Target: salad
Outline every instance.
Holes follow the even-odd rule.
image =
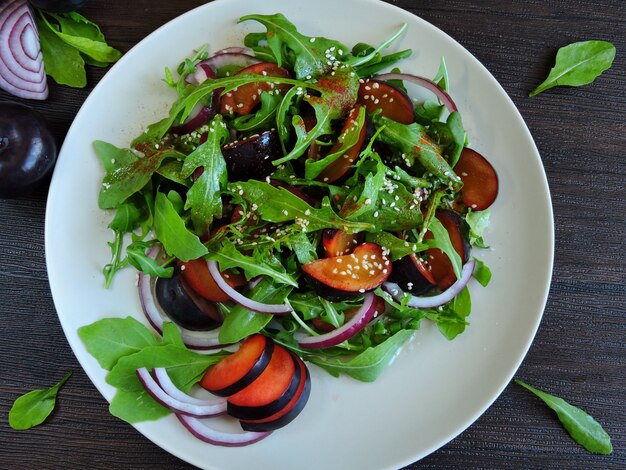
[[[295,419],[306,404],[312,387],[308,364],[313,364],[336,376],[345,374],[362,381],[375,381],[424,321],[433,321],[446,338],[453,339],[465,330],[472,303],[467,285],[472,277],[487,286],[491,275],[488,266],[469,254],[472,248],[486,248],[483,233],[489,222],[489,208],[499,192],[496,172],[484,157],[470,148],[459,111],[448,92],[448,75],[443,59],[433,80],[389,69],[411,54],[411,50],[383,54],[406,28],[376,47],[361,42],[350,48],[332,39],[304,36],[282,15],[246,15],[240,21],[257,21],[267,32],[247,34],[243,45],[210,53],[205,45],[165,76],[165,83],[178,93],[167,117],[151,125],[125,149],[100,141],[93,143],[105,171],[99,195],[99,208],[115,211],[110,227],[114,233],[111,261],[103,270],[107,287],[119,270],[131,265],[138,270],[138,285],[143,311],[158,336],[133,318],[107,318],[78,331],[88,350],[109,373],[106,380],[118,390],[109,410],[129,422],[156,419],[173,412],[194,435],[213,444],[236,446],[254,443]],[[225,413],[240,422],[244,432],[226,433],[203,418]],[[435,99],[416,101],[408,94],[418,86],[433,93]],[[198,387],[212,393],[199,399]]]

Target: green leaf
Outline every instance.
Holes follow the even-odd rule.
[[[379,232],[375,233],[366,233],[366,241],[374,243],[386,248],[390,251],[392,261],[395,261],[408,255],[413,253],[417,253],[428,249],[428,245],[425,243],[412,243],[401,239],[389,232]]]
[[[269,314],[253,312],[240,305],[235,305],[225,317],[219,333],[219,341],[224,344],[236,343],[251,335],[259,332],[272,320],[273,315]],[[281,285],[275,285],[272,280],[266,277],[259,282],[251,292],[249,296],[252,300],[269,304],[282,304],[292,290],[291,286]]]
[[[53,78],[59,84],[77,88],[82,88],[86,86],[87,80],[85,69],[85,62],[81,56],[80,52],[60,39],[48,26],[41,18],[36,17],[36,21],[44,64],[46,74]]]
[[[165,322],[163,325],[162,340],[162,344],[171,344],[177,346],[181,348],[185,348],[185,345],[182,339],[180,331],[174,323],[170,322]]]
[[[146,421],[154,421],[170,414],[171,411],[154,400],[145,389],[141,390],[127,391],[118,389],[109,406],[109,412],[114,416],[131,424]]]
[[[354,67],[365,66],[372,65],[370,64],[377,56],[379,57],[381,51],[387,48],[407,29],[408,26],[405,22],[396,33],[388,39],[384,41],[375,48],[371,49],[368,54],[349,57],[343,62]],[[374,62],[379,64],[380,60],[379,59]]]
[[[414,331],[410,330],[400,330],[380,344],[374,347],[369,348],[361,353],[346,361],[338,359],[328,359],[311,355],[306,357],[307,360],[321,367],[334,376],[338,376],[343,373],[363,382],[373,382],[382,372],[398,353],[402,345],[413,335]]]
[[[254,256],[248,256],[241,253],[229,240],[225,240],[220,248],[214,252],[209,253],[207,259],[216,260],[219,264],[221,272],[231,268],[238,268],[244,271],[248,280],[261,275],[265,275],[270,277],[279,283],[298,287],[298,283],[292,275],[287,273],[285,269],[280,263],[273,262],[269,257],[271,255],[268,251],[256,252]],[[259,259],[263,256],[264,259]]]
[[[26,430],[43,423],[53,410],[55,406],[58,392],[62,386],[69,378],[73,372],[68,372],[66,376],[58,383],[49,389],[32,391],[21,396],[15,400],[9,412],[9,423],[12,428],[18,430]]]
[[[474,259],[476,263],[473,272],[473,276],[484,288],[488,285],[492,277],[491,271],[485,263],[475,258]]]
[[[174,267],[163,267],[154,259],[146,255],[146,251],[152,246],[152,242],[135,241],[126,248],[128,262],[138,270],[150,276],[166,278],[171,278],[174,273]]]
[[[308,77],[316,78],[325,74],[330,71],[335,61],[348,52],[348,48],[339,42],[321,37],[312,38],[299,33],[296,28],[284,15],[279,13],[272,15],[248,15],[240,18],[240,22],[251,20],[257,21],[265,26],[267,30],[266,38],[268,47],[276,58],[278,64],[294,69],[297,79],[303,79]]]
[[[557,52],[555,65],[551,70],[546,80],[530,93],[531,97],[556,86],[581,86],[591,83],[603,72],[611,67],[616,54],[615,46],[609,42],[596,40],[573,43],[563,47]]]
[[[53,17],[59,24],[62,32],[74,36],[82,37],[101,42],[105,42],[105,38],[98,25],[92,22],[83,16],[76,12],[54,14],[48,12],[47,14]]]
[[[457,279],[461,279],[462,264],[462,260],[452,244],[448,233],[446,229],[436,217],[433,217],[428,227],[432,234],[435,237],[424,242],[432,248],[438,248],[447,255],[451,262]]]
[[[166,368],[170,377],[177,387],[186,392],[196,383],[198,382],[208,367],[215,364],[229,353],[200,354],[178,346],[174,344],[165,344],[149,347],[145,347],[136,353],[122,357],[117,362],[106,378],[107,383],[121,390],[130,392],[141,391],[145,388],[136,376],[136,369],[144,367],[150,370],[157,367]]]
[[[283,100],[283,96],[279,94],[270,93],[262,91],[260,95],[261,107],[255,114],[240,116],[232,120],[229,126],[238,131],[244,133],[268,129],[272,127],[275,120],[277,110]]]
[[[323,200],[320,208],[314,208],[300,198],[284,188],[277,188],[268,183],[254,180],[246,182],[231,183],[228,187],[229,192],[240,197],[248,203],[263,220],[276,223],[292,221],[305,232],[311,232],[326,228],[334,228],[341,229],[349,233],[353,233],[361,231],[373,230],[372,224],[363,222],[354,222],[343,219],[334,213],[327,198]]]
[[[490,221],[490,212],[488,208],[482,211],[472,211],[471,208],[465,216],[465,219],[470,229],[470,244],[483,248],[486,247],[483,238],[484,231],[489,227]]]
[[[65,23],[72,21],[76,24],[74,28],[64,29],[62,23],[60,28],[50,23],[43,13],[40,12],[43,20],[51,31],[55,33],[62,41],[73,47],[82,53],[101,63],[112,63],[118,61],[122,54],[119,51],[111,47],[105,42],[98,38],[93,40],[94,35],[90,33],[89,37],[85,37],[71,34],[84,29],[83,25],[70,17],[67,17],[64,22]]]
[[[220,115],[217,115],[210,124],[206,142],[197,147],[185,160],[182,170],[182,177],[189,177],[198,167],[203,167],[203,172],[195,181],[187,193],[185,208],[190,210],[192,221],[198,233],[204,233],[214,218],[222,218],[222,207],[221,192],[228,182],[227,168],[221,148],[229,137],[229,132]]]
[[[158,192],[155,199],[154,229],[156,237],[162,244],[168,254],[186,262],[190,260],[202,257],[207,253],[207,249],[196,235],[187,229],[183,220],[177,212],[172,203],[163,193]]]
[[[546,403],[550,408],[556,412],[559,419],[563,426],[574,440],[590,452],[602,454],[611,454],[613,449],[610,436],[594,418],[581,409],[572,405],[560,398],[537,389],[515,378],[515,382],[533,393]]]
[[[136,353],[146,347],[154,346],[158,344],[152,332],[143,324],[132,317],[124,318],[106,318],[82,327],[78,329],[78,334],[88,351],[104,369],[111,370],[121,357]]]

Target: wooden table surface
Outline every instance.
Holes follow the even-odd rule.
[[[538,145],[550,185],[555,216],[556,250],[553,279],[546,310],[536,339],[516,376],[584,408],[604,425],[613,438],[614,451],[611,456],[592,455],[571,441],[554,416],[540,401],[515,385],[509,385],[497,401],[471,427],[441,449],[408,468],[581,468],[626,468],[626,306],[624,236],[626,213],[626,66],[626,3],[622,0],[447,0],[392,0],[394,4],[424,18],[456,39],[488,68],[516,103]],[[0,200],[0,469],[93,468],[175,469],[190,467],[154,445],[129,426],[108,414],[106,403],[79,366],[63,335],[50,294],[44,256],[44,221],[47,184],[31,196],[15,200]],[[154,29],[182,13],[205,2],[198,0],[91,0],[81,13],[99,24],[112,45],[125,52]],[[546,77],[558,48],[573,41],[601,39],[613,42],[618,50],[614,66],[592,84],[581,88],[555,89],[530,99],[527,94]],[[56,383],[70,369],[75,373],[62,391],[57,410],[46,425],[24,432],[12,431],[7,424],[8,407],[19,394]],[[90,67],[88,88],[78,90],[52,85],[50,97],[46,102],[28,102],[46,116],[61,142],[79,107],[105,72]],[[10,97],[0,90],[0,100]]]

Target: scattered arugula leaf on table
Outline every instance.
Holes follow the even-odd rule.
[[[592,40],[573,43],[563,47],[557,52],[555,65],[551,70],[547,79],[528,95],[532,97],[555,86],[581,86],[591,83],[603,72],[611,67],[616,54],[615,46],[607,41]]]
[[[610,436],[594,418],[581,409],[570,404],[561,398],[549,394],[533,387],[520,380],[514,379],[515,383],[525,388],[537,396],[547,404],[551,409],[555,411],[561,423],[573,439],[587,450],[594,453],[605,454],[611,454],[613,449]]]
[[[53,410],[56,404],[57,395],[60,389],[73,373],[69,371],[63,379],[51,388],[42,390],[35,390],[25,394],[16,399],[9,413],[9,423],[12,428],[16,430],[26,430],[43,423]]]

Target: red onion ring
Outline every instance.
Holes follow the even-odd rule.
[[[328,333],[317,336],[310,336],[298,341],[299,345],[305,349],[320,349],[335,346],[347,340],[363,329],[376,314],[375,294],[369,292],[365,294],[364,300],[362,305],[352,318],[342,326]]]
[[[444,304],[448,302],[458,295],[468,283],[472,276],[475,264],[475,260],[469,260],[463,267],[461,277],[450,287],[445,291],[437,295],[428,297],[421,297],[410,295],[410,299],[407,304],[411,308],[433,308]],[[389,282],[384,282],[383,287],[396,301],[401,302],[406,294],[397,284]]]
[[[276,314],[283,314],[290,313],[293,309],[287,304],[267,304],[256,301],[244,296],[233,288],[223,279],[216,261],[210,260],[212,261],[207,261],[209,271],[220,289],[230,297],[236,303],[248,309],[259,313]]]
[[[226,411],[227,405],[226,399],[220,402],[202,405],[186,403],[178,400],[166,393],[157,383],[146,368],[140,368],[136,370],[137,376],[144,386],[147,392],[158,402],[172,411],[177,414],[182,414],[199,418],[215,416],[222,414]]]
[[[192,417],[179,414],[175,414],[181,422],[194,436],[203,441],[211,444],[229,447],[236,447],[249,445],[259,441],[269,436],[272,432],[254,432],[232,433],[225,432],[209,427],[206,423]]]
[[[251,65],[262,62],[263,61],[251,55],[240,52],[225,52],[216,54],[200,63],[206,64],[214,71],[226,66],[234,66],[242,68],[242,69]]]
[[[216,405],[220,403],[226,403],[226,397],[215,397],[212,399],[200,399],[189,395],[178,389],[169,376],[165,368],[154,368],[152,371],[155,381],[164,392],[171,397],[183,403],[187,403],[192,405],[205,406],[209,406]]]
[[[250,55],[253,53],[252,49],[244,47],[236,46],[232,46],[220,50],[214,53],[213,56],[215,56],[227,53],[231,53],[240,54],[244,53]]]
[[[408,81],[423,87],[434,93],[446,107],[450,113],[458,111],[458,108],[448,93],[441,88],[433,81],[423,77],[415,75],[402,73],[387,73],[378,75],[372,78],[379,80],[401,80]]]
[[[10,93],[21,98],[43,100],[48,97],[48,89],[42,54],[40,48],[39,39],[33,15],[26,0],[13,0],[5,3],[0,8],[0,87]]]
[[[214,71],[207,62],[206,60],[196,63],[196,68],[195,72],[188,74],[185,78],[186,83],[194,85],[198,85],[210,78],[213,79],[217,78],[217,77]]]
[[[138,286],[140,300],[143,312],[151,326],[161,335],[163,330],[164,316],[157,305],[153,291],[153,286],[154,282],[152,277],[139,271]],[[222,346],[219,340],[219,328],[205,332],[187,330],[177,325],[184,343],[188,348],[197,350],[210,349]],[[158,245],[154,244],[146,255],[155,260],[160,250]]]

